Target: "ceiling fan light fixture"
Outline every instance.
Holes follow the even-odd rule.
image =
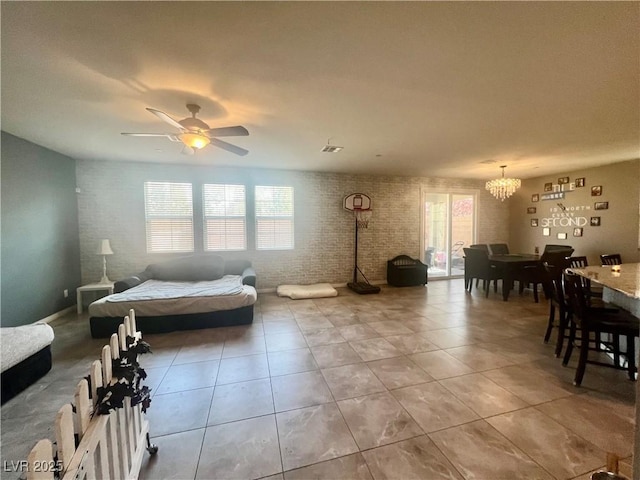
[[[493,196],[502,201],[514,194],[517,189],[521,187],[521,180],[514,178],[504,178],[504,170],[506,165],[500,167],[502,170],[502,177],[494,180],[487,181],[485,187]]]
[[[207,137],[198,133],[192,132],[187,132],[179,135],[180,140],[187,146],[196,149],[200,149],[206,146],[210,143],[210,139]]]

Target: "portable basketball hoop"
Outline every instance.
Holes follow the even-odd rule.
[[[354,213],[356,220],[357,228],[364,229],[368,228],[369,222],[372,216],[372,211],[368,210],[354,209]]]
[[[361,229],[367,229],[372,216],[371,203],[371,199],[367,195],[359,193],[355,193],[344,197],[343,207],[347,210],[353,212],[355,220],[355,250],[354,261],[353,282],[347,284],[348,287],[357,293],[362,294],[371,294],[380,292],[380,287],[371,285],[363,273],[358,266],[358,231]],[[363,282],[358,282],[358,272],[364,280]]]

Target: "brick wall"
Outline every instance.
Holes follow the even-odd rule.
[[[100,239],[109,238],[115,254],[107,258],[109,276],[113,281],[143,270],[148,264],[173,257],[168,254],[150,254],[146,253],[143,182],[148,181],[192,182],[197,193],[201,183],[244,183],[250,190],[255,185],[292,185],[295,189],[295,251],[256,251],[220,253],[226,258],[249,258],[258,272],[258,288],[272,288],[283,283],[302,284],[321,282],[337,284],[349,282],[352,276],[354,244],[354,217],[342,208],[342,197],[355,192],[365,193],[372,198],[374,214],[368,230],[361,230],[359,246],[359,265],[371,281],[384,281],[386,277],[386,261],[399,254],[420,257],[420,195],[423,188],[478,190],[478,242],[508,241],[508,204],[497,201],[485,191],[483,181],[418,177],[389,177],[308,172],[111,162],[107,161],[77,161],[77,175],[82,277],[83,283],[97,281],[101,276],[101,258],[94,253]]]

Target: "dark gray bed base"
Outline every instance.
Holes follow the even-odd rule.
[[[1,403],[3,404],[12,398],[49,372],[52,365],[52,359],[50,345],[49,345],[19,363],[1,373]]]
[[[137,329],[144,334],[163,333],[179,330],[187,330],[240,325],[253,323],[253,304],[235,309],[194,314],[186,314],[148,317],[136,316]],[[96,338],[105,338],[116,332],[118,327],[122,322],[122,317],[90,317],[90,323],[91,337]]]

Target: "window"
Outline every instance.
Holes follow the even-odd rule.
[[[188,183],[145,182],[144,186],[145,198],[146,237],[147,252],[194,252],[193,218],[192,185]]]
[[[294,215],[293,200],[294,192],[293,187],[281,186],[255,186],[256,250],[281,250],[294,248]]]
[[[245,185],[204,184],[203,189],[204,235],[204,251],[237,250],[246,250],[246,222]]]

